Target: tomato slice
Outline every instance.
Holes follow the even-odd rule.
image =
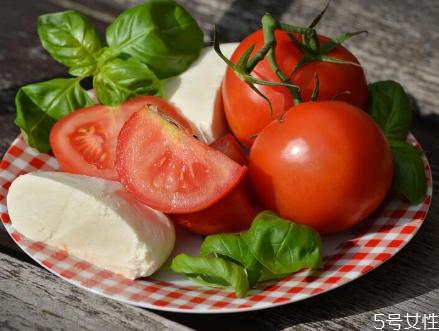
[[[218,202],[207,208],[197,212],[184,214],[173,215],[173,217],[181,225],[188,230],[197,234],[206,235],[221,233],[243,231],[249,227],[257,213],[262,210],[258,203],[248,177],[246,176],[234,189]],[[248,161],[239,144],[232,134],[228,134],[213,142],[210,146],[222,152],[236,162],[242,165],[247,165]]]
[[[131,115],[143,107],[151,105],[173,122],[182,127],[191,134],[192,128],[186,119],[171,105],[165,100],[152,96],[142,96],[130,100],[116,107],[110,107],[99,105],[81,108],[71,113],[57,122],[53,127],[50,133],[50,142],[53,152],[63,171],[104,178],[117,181],[118,177],[115,167],[117,137],[123,125]]]
[[[116,168],[119,174],[119,180],[138,200],[160,211],[171,213],[193,212],[206,208],[220,199],[233,189],[241,180],[246,172],[247,168],[241,166],[220,152],[216,151],[170,123],[156,112],[146,109],[142,109],[134,114],[123,127],[118,138]]]

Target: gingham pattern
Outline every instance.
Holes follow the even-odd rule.
[[[427,161],[424,157],[425,169],[428,180],[428,196],[421,205],[411,206],[396,198],[389,199],[371,218],[350,231],[325,240],[336,242],[331,249],[325,252],[325,268],[318,271],[303,271],[281,280],[265,284],[258,289],[251,291],[252,295],[246,298],[239,299],[229,291],[209,288],[177,282],[152,279],[130,280],[101,269],[68,255],[62,251],[48,247],[44,244],[26,239],[16,231],[10,221],[7,211],[5,198],[10,184],[18,175],[39,169],[54,170],[59,168],[56,159],[46,154],[38,153],[27,146],[19,136],[12,144],[0,164],[0,216],[5,227],[17,244],[36,261],[50,271],[71,283],[99,294],[124,302],[148,308],[171,311],[201,313],[232,312],[267,308],[304,299],[335,288],[357,278],[380,265],[398,252],[415,234],[424,220],[431,202],[432,186],[431,172]],[[410,141],[416,145],[416,140],[411,136]]]

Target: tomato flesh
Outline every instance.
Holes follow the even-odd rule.
[[[227,68],[222,87],[224,109],[228,124],[239,141],[247,146],[251,146],[256,135],[275,118],[293,106],[293,97],[286,87],[256,86],[271,101],[273,112],[271,117],[267,101],[258,95],[229,68]],[[367,105],[367,84],[363,70],[359,65],[326,63],[317,61],[313,61],[305,65],[294,74],[290,81],[299,87],[304,101],[309,101],[315,86],[315,74],[317,73],[320,81],[319,88],[318,100],[332,100],[333,98],[350,103],[364,109]],[[291,40],[287,33],[280,31],[276,31],[275,36],[277,44],[275,52],[276,62],[283,73],[288,77],[304,55]],[[255,44],[253,54],[262,48],[264,41],[262,30],[258,30],[245,38],[240,44],[232,56],[231,60],[234,64],[251,45]],[[251,74],[257,78],[275,82],[280,81],[271,68],[266,58],[257,64]],[[326,55],[341,60],[359,63],[355,56],[342,46],[338,46]],[[323,45],[329,41],[327,37],[319,36],[319,42]]]
[[[247,168],[241,166],[221,153],[213,149],[199,141],[179,128],[171,124],[156,112],[146,109],[142,109],[134,114],[124,125],[118,138],[116,167],[121,183],[140,201],[158,210],[169,213],[194,212],[208,207],[219,200],[236,187],[246,173]]]
[[[346,229],[361,221],[371,214],[385,198],[391,184],[393,168],[391,151],[384,135],[369,115],[358,108],[344,102],[329,101],[302,103],[288,111],[281,121],[275,121],[262,130],[251,149],[249,168],[250,176],[258,195],[266,208],[276,211],[283,217],[311,226],[323,234],[335,233]]]
[[[71,113],[57,122],[53,127],[50,133],[50,142],[53,152],[63,171],[67,172],[99,177],[114,180],[119,179],[115,167],[117,137],[123,125],[130,116],[141,108],[147,106],[154,106],[162,113],[192,134],[191,126],[177,110],[163,99],[152,96],[142,96],[130,100],[116,107],[110,107],[99,105],[81,108]]]
[[[173,215],[180,225],[192,232],[203,235],[222,233],[238,232],[249,228],[255,216],[261,209],[258,204],[249,180],[247,176],[241,183],[221,200],[209,207],[200,211],[193,213]],[[220,151],[236,162],[242,165],[248,165],[248,160],[235,138],[230,133],[213,142],[210,146]]]

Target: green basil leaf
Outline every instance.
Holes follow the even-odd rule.
[[[423,153],[413,146],[403,141],[390,141],[390,144],[393,156],[393,189],[404,196],[413,204],[417,204],[423,201],[427,192],[427,182],[424,168],[424,164],[421,157]]]
[[[286,277],[290,275],[290,273],[282,274],[275,274],[263,267],[261,275],[258,281],[259,282],[263,282],[273,280],[277,280]]]
[[[281,218],[271,211],[263,211],[256,216],[249,230],[241,235],[251,252],[260,263],[272,273],[278,275],[293,273],[305,268],[319,268],[322,263],[322,255],[321,240],[318,232],[309,227],[291,222]]]
[[[150,95],[163,96],[163,90],[161,82],[149,68],[144,64],[133,58],[124,59],[116,58],[108,61],[100,67],[98,72],[93,79],[93,83],[97,98],[101,103],[112,106],[117,105],[130,98],[141,95]]]
[[[405,140],[409,132],[412,119],[412,113],[408,96],[400,84],[394,81],[380,81],[369,85],[369,102],[368,109],[370,114],[381,128],[388,139],[399,140]]]
[[[206,237],[200,249],[200,254],[206,256],[212,255],[229,258],[241,265],[246,271],[248,276],[249,288],[253,287],[260,278],[262,270],[262,266],[251,253],[245,242],[239,235],[231,234],[220,234],[216,235],[211,235]]]
[[[184,273],[187,277],[204,285],[219,287],[232,287],[234,290],[237,297],[242,297],[246,296],[249,289],[249,286],[246,273],[242,267],[235,263],[216,257],[209,257],[205,256],[197,257],[189,256],[185,254],[179,254],[172,260],[171,269],[175,272],[180,273]]]
[[[98,68],[100,68],[104,66],[108,61],[118,58],[127,59],[131,57],[129,56],[125,56],[118,51],[108,47],[102,47],[98,52],[96,58]]]
[[[68,72],[72,75],[82,77],[93,74],[96,68],[95,55],[101,47],[101,43],[96,31],[85,17],[74,11],[71,10],[67,11],[43,15],[38,18],[38,33],[43,46],[54,59],[70,68]]]
[[[50,150],[49,139],[50,130],[54,123],[74,110],[81,107],[94,104],[85,90],[80,86],[78,78],[70,78],[68,79],[54,79],[49,81],[32,84],[21,87],[18,92],[15,99],[16,109],[17,113],[15,123],[20,129],[28,145],[42,152],[46,152]]]
[[[129,9],[125,11],[107,28],[106,39],[109,46],[122,52],[131,55],[149,66],[154,73],[161,79],[180,74],[188,68],[192,62],[196,60],[203,46],[203,33],[195,20],[183,7],[171,0],[150,0],[145,3]]]

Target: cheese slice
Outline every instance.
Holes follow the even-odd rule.
[[[165,90],[165,94],[169,101],[174,104],[191,123],[197,137],[206,143],[210,143],[228,132],[228,127],[223,113],[220,90],[221,83],[225,74],[226,66],[224,62],[216,53],[212,47],[207,47],[202,50],[200,57],[192,65],[189,69],[179,76],[170,78],[163,81]],[[230,58],[239,43],[227,43],[221,45],[221,49],[225,56]]]
[[[133,200],[123,189],[119,183],[98,178],[57,172],[33,172],[19,177],[12,183],[7,198],[8,213],[16,230],[32,240],[44,242],[49,245],[66,251],[70,254],[103,268],[132,279],[151,275],[164,263],[172,251],[175,241],[175,232],[172,222],[162,213],[152,209]]]

